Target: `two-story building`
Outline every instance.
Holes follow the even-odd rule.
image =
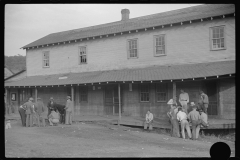
[[[179,96],[180,89],[184,89],[190,96],[190,102],[199,103],[199,90],[203,90],[209,97],[210,102],[208,112],[210,117],[225,119],[235,119],[235,6],[231,4],[207,4],[130,19],[130,12],[127,8],[121,11],[122,17],[120,21],[94,26],[50,34],[23,47],[26,51],[26,72],[17,77],[5,81],[5,89],[8,96],[7,101],[19,106],[28,96],[41,97],[46,105],[50,97],[54,97],[56,103],[65,104],[67,95],[72,95],[74,103],[74,116],[89,115],[118,115],[120,106],[122,116],[144,117],[149,108],[156,118],[167,119],[166,113],[169,109],[166,102],[174,96]]]

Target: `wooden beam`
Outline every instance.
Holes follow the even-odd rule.
[[[118,126],[120,126],[121,118],[121,102],[120,89],[120,82],[118,85],[118,89],[119,103],[119,115]]]
[[[75,108],[74,97],[74,88],[75,87],[71,86],[71,97],[73,105],[72,117],[72,121],[74,121],[74,114],[75,110],[74,112]]]
[[[175,100],[175,103],[177,101],[176,96],[176,82],[173,82],[173,100]]]
[[[35,88],[35,104],[37,101],[37,96],[38,98],[37,93],[37,88]]]

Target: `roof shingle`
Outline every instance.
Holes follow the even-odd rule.
[[[75,73],[61,74],[41,76],[35,76],[27,77],[23,79],[16,81],[5,81],[5,86],[33,86],[60,85],[75,84],[96,83],[103,82],[107,82],[138,81],[145,81],[168,80],[184,79],[193,78],[197,78],[213,76],[218,76],[230,74],[235,74],[235,60],[230,61],[224,61],[203,63],[193,64],[175,65],[169,66],[154,66],[145,68],[127,69],[120,70],[102,71]],[[58,79],[63,76],[67,76],[67,79]]]
[[[187,21],[211,17],[228,14],[235,13],[235,4],[205,4],[207,5],[202,5],[181,9],[151,15],[135,18],[130,19],[125,21],[120,21],[99,25],[83,28],[50,34],[27,45],[23,47],[24,49],[30,47],[49,44],[67,41],[80,39],[84,38],[97,36],[116,33],[133,30],[142,29],[150,27],[154,27],[158,26]]]

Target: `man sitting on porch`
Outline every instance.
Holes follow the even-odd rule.
[[[148,126],[150,131],[151,130],[152,130],[153,116],[153,115],[150,111],[149,109],[146,115],[146,121],[144,123],[144,129],[147,129]]]

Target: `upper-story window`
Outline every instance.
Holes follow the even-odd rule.
[[[87,62],[87,51],[86,46],[82,46],[80,47],[79,48],[79,64],[86,64]]]
[[[49,67],[50,66],[49,63],[49,51],[44,51],[43,54],[43,67]]]
[[[226,48],[225,39],[225,27],[223,26],[219,26],[217,27],[211,27],[210,29],[211,45],[211,49],[214,50],[224,49]]]
[[[165,48],[165,35],[157,35],[159,36],[154,36],[154,46],[155,50],[154,51],[154,55],[157,56],[166,55]]]
[[[128,58],[138,58],[138,46],[137,48],[138,44],[137,39],[130,39],[132,40],[128,40]]]

